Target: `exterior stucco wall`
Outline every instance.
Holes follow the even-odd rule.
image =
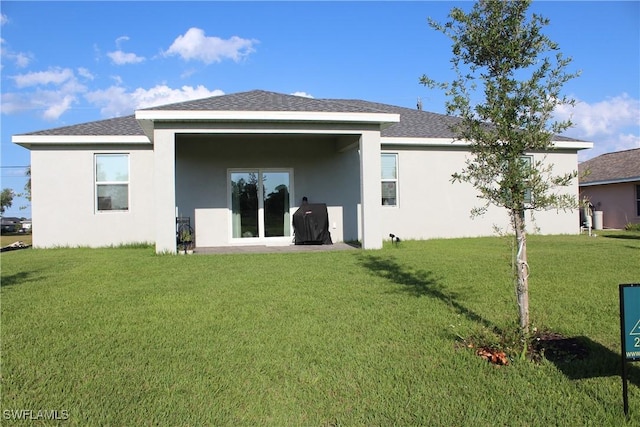
[[[493,235],[495,226],[506,232],[510,226],[509,218],[505,209],[491,207],[485,215],[471,219],[470,214],[471,209],[482,205],[482,200],[477,198],[477,192],[469,183],[451,183],[451,175],[463,169],[465,160],[468,154],[466,150],[454,147],[410,148],[398,146],[384,145],[383,152],[398,153],[398,188],[399,194],[397,207],[383,206],[382,236],[388,240],[390,232],[405,239],[415,239],[469,237]],[[579,218],[577,209],[566,212],[551,211],[535,212],[535,226],[541,234],[573,234],[579,232]],[[547,161],[553,163],[555,173],[562,173],[574,170],[577,164],[577,157],[575,153],[552,153],[547,156]],[[577,182],[564,190],[577,196]],[[527,219],[529,233],[534,231],[534,225],[528,212]],[[535,160],[542,159],[543,154],[534,154]]]
[[[196,245],[201,246],[231,245],[228,176],[229,169],[280,169],[292,171],[290,186],[291,214],[295,212],[304,195],[312,203],[326,203],[328,208],[330,231],[334,242],[357,239],[357,206],[360,200],[358,151],[353,149],[342,152],[336,149],[336,140],[335,136],[285,135],[254,136],[246,135],[214,135],[182,136],[178,135],[176,147],[176,201],[180,215],[190,217],[196,233]]]
[[[640,216],[637,215],[636,185],[640,185],[640,182],[587,186],[581,187],[580,192],[581,199],[587,197],[594,206],[595,210],[599,210],[603,211],[603,224],[604,228],[623,229],[628,223],[640,223]]]
[[[31,148],[33,247],[78,246],[100,247],[128,243],[151,242],[155,241],[154,222],[153,177],[153,152],[151,145],[143,147],[138,146],[98,147],[72,147],[68,146],[50,147],[35,147]],[[96,212],[95,199],[94,153],[128,153],[130,163],[129,208],[128,212]]]

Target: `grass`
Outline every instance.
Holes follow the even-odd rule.
[[[0,247],[4,247],[16,242],[21,241],[28,246],[32,244],[32,233],[9,233],[7,234],[2,234],[0,237]]]
[[[623,425],[619,348],[618,284],[640,281],[640,233],[622,232],[597,236],[530,236],[529,245],[532,318],[536,326],[583,338],[592,351],[587,359],[566,364],[514,360],[509,366],[492,366],[459,344],[462,338],[496,328],[513,328],[517,313],[510,273],[510,242],[502,238],[408,241],[376,251],[194,256],[158,256],[149,248],[27,250],[2,253],[1,328],[2,347],[1,410],[67,410],[65,425],[302,425],[306,426],[369,425],[571,425]],[[629,389],[630,425],[640,425],[640,369],[633,365]]]

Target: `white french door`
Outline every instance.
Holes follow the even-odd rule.
[[[266,239],[275,240],[290,240],[291,236],[290,200],[292,171],[284,169],[239,169],[229,171],[229,206],[231,217],[231,237],[233,241],[253,242]]]

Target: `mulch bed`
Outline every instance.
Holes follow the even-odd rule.
[[[538,363],[545,359],[555,363],[564,363],[587,358],[589,355],[589,349],[583,341],[578,338],[572,337],[566,337],[558,333],[547,331],[536,331],[529,343],[528,354],[528,358],[534,362]],[[456,344],[457,349],[464,347],[475,350],[475,354],[493,364],[499,366],[509,365],[513,357],[518,357],[514,354],[510,354],[513,350],[499,348],[479,345],[471,341],[465,340]]]
[[[565,337],[561,334],[548,331],[537,333],[531,342],[530,353],[532,360],[536,361],[540,361],[544,358],[555,363],[561,363],[584,359],[589,356],[589,348],[579,338],[571,337]]]

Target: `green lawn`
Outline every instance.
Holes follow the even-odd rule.
[[[4,424],[14,410],[31,410],[30,417],[38,417],[38,411],[57,411],[63,425],[168,425],[379,426],[400,425],[473,426],[624,425],[620,371],[618,283],[640,282],[640,233],[620,232],[591,237],[583,236],[529,237],[532,320],[538,328],[550,329],[569,337],[579,337],[591,347],[588,359],[561,364],[515,360],[502,368],[488,363],[461,344],[461,339],[495,328],[508,329],[515,325],[517,312],[510,274],[511,242],[503,238],[408,241],[376,251],[188,256],[155,255],[152,248],[26,250],[2,253],[1,324],[1,407]],[[640,425],[640,363],[631,367],[629,425]]]
[[[7,233],[9,234],[4,234],[0,236],[0,247],[3,247],[19,241],[21,241],[28,246],[32,244],[32,233]]]

